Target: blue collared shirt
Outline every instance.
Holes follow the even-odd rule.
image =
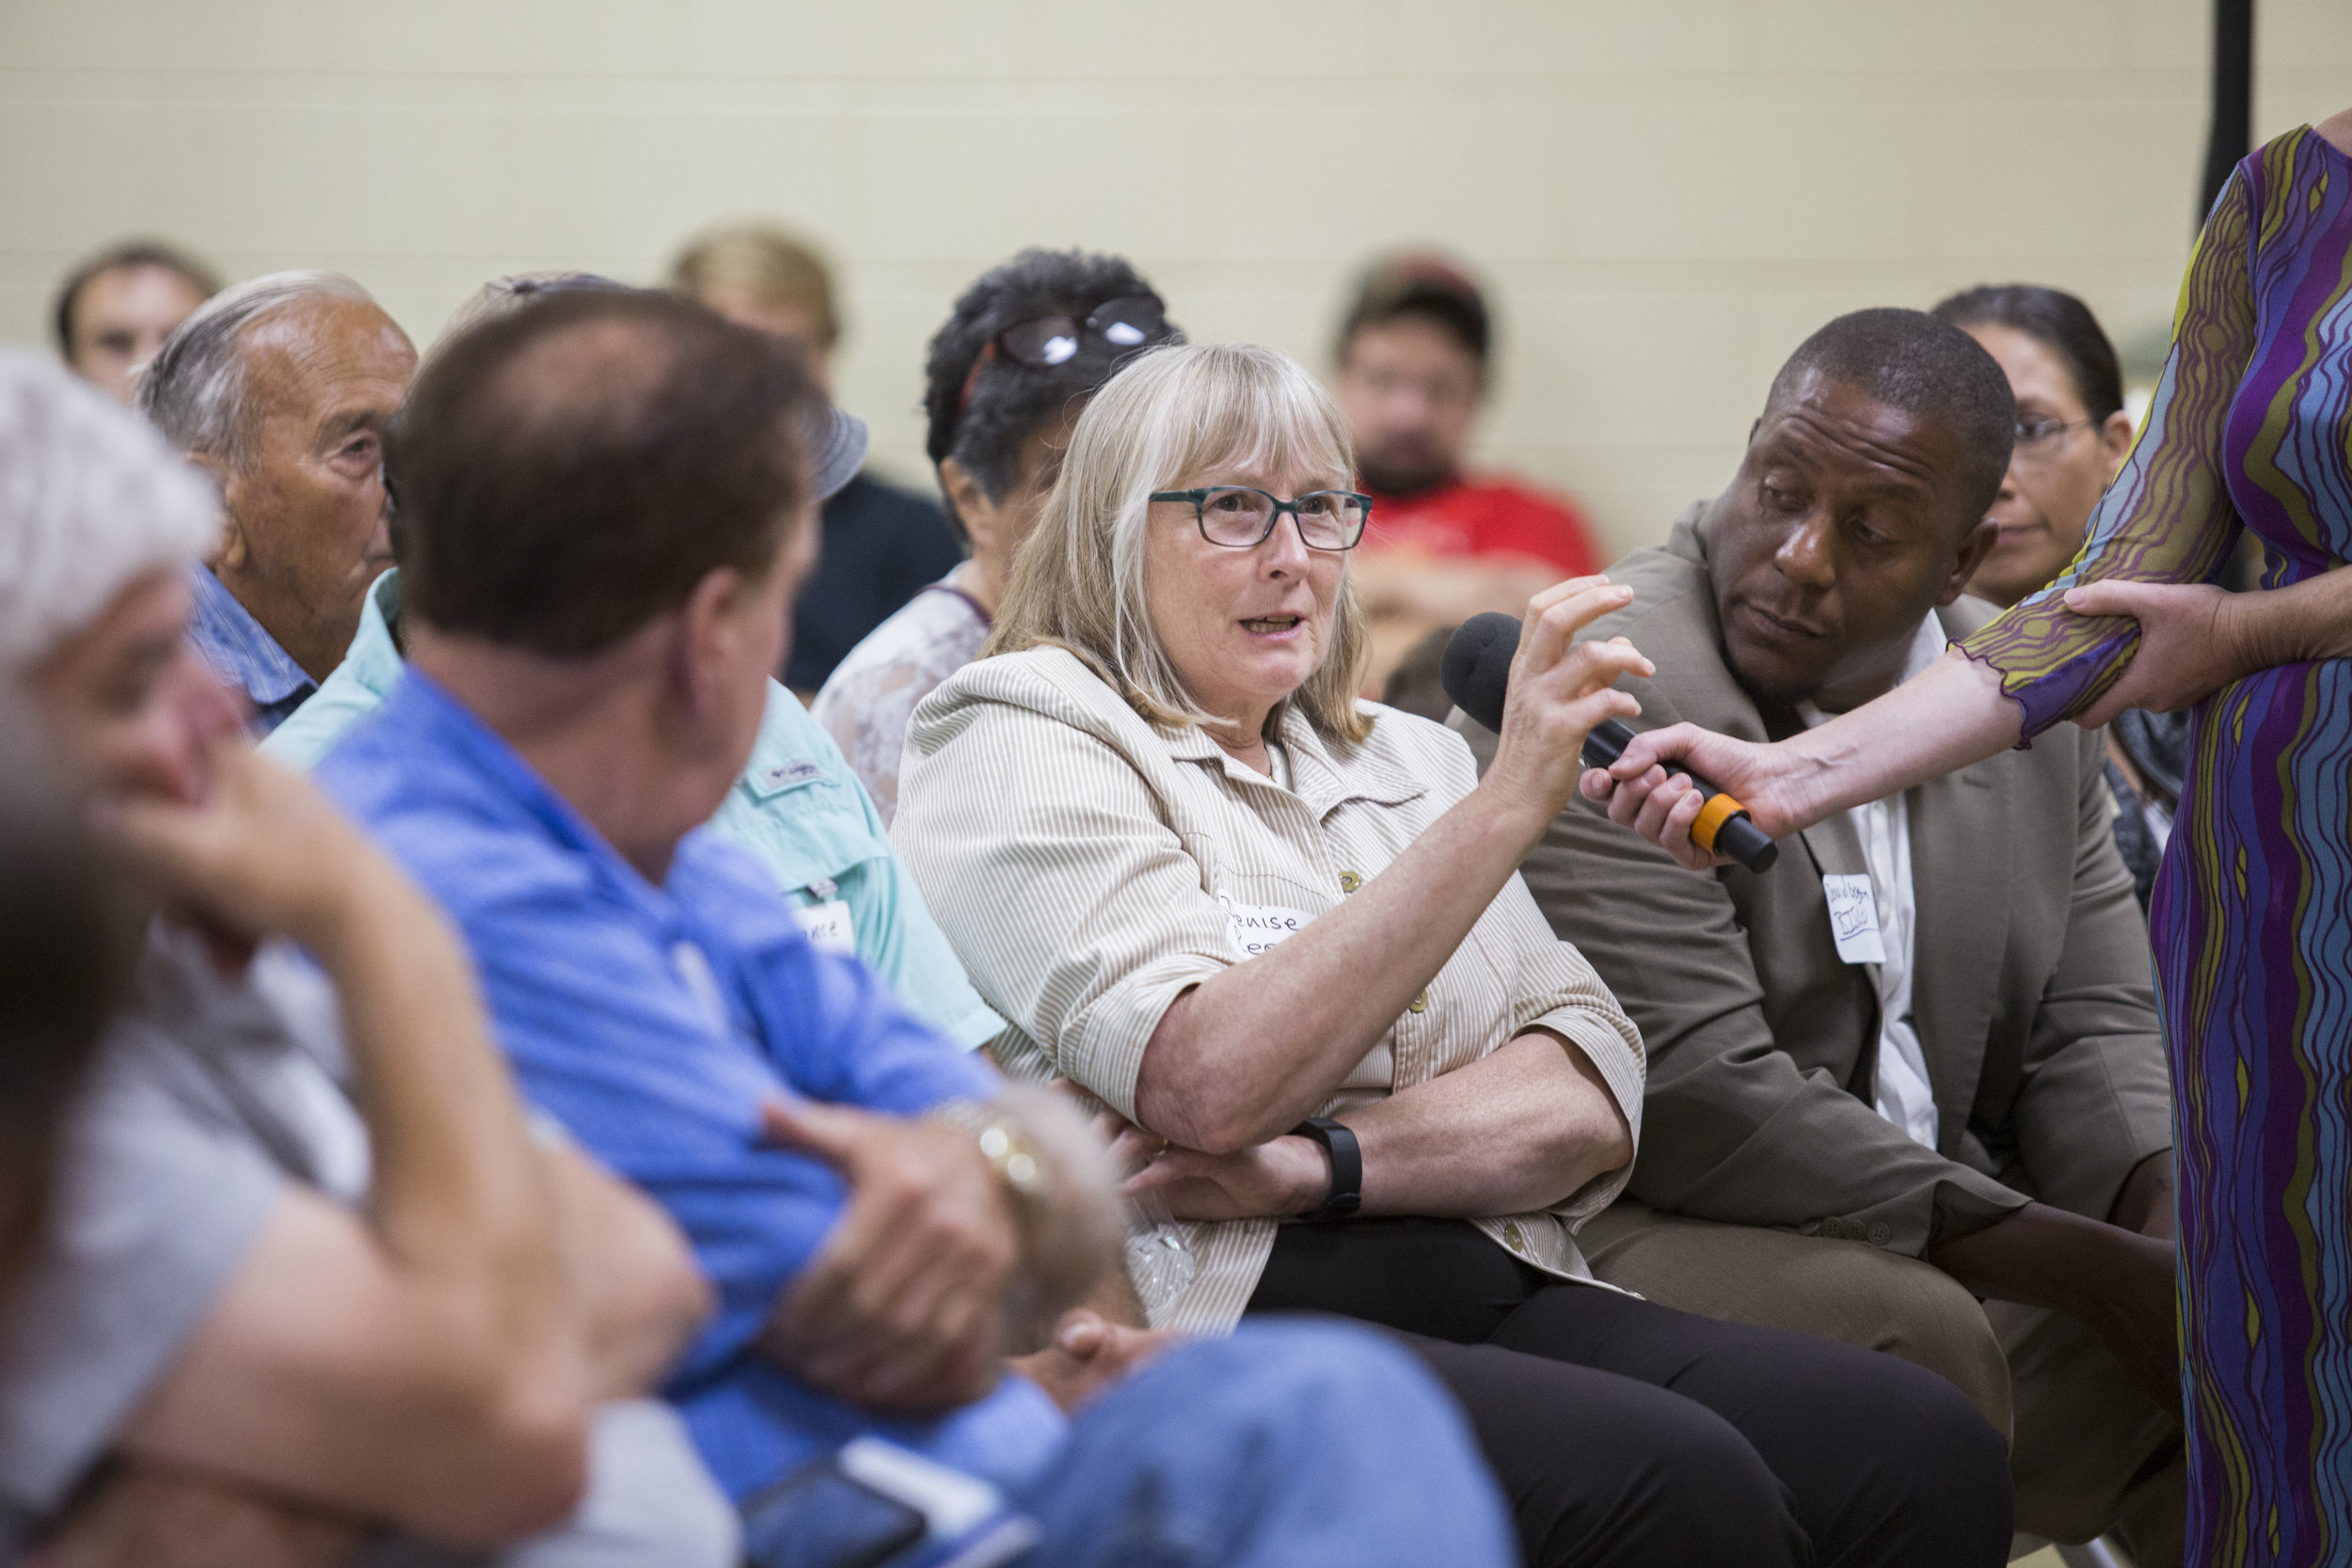
[[[189,638],[218,678],[245,691],[254,710],[253,731],[258,736],[270,734],[318,689],[316,684],[207,567],[198,563],[189,570],[194,601]]]
[[[1005,1484],[1019,1485],[1051,1459],[1066,1428],[1060,1413],[1032,1383],[1009,1375],[983,1400],[936,1420],[874,1418],[797,1381],[751,1348],[782,1290],[812,1258],[844,1204],[842,1182],[818,1160],[763,1145],[759,1105],[785,1094],[913,1116],[948,1100],[989,1097],[1000,1081],[983,1064],[908,1016],[871,972],[853,958],[818,952],[760,869],[703,828],[680,841],[663,884],[655,887],[627,863],[499,736],[428,678],[410,671],[378,714],[320,765],[318,780],[448,910],[469,944],[497,1036],[527,1096],[605,1164],[649,1193],[682,1226],[721,1303],[667,1385],[713,1474],[738,1499],[852,1436],[872,1432]]]
[[[850,945],[885,980],[909,1010],[961,1045],[977,1048],[1007,1026],[977,994],[887,836],[878,813],[832,738],[790,693],[773,682],[749,765],[708,825],[712,832],[747,852],[767,870],[788,902],[810,919],[836,902],[848,908]],[[402,679],[404,665],[392,630],[399,617],[400,578],[395,569],[380,576],[365,596],[359,628],[342,663],[262,745],[263,752],[298,768],[310,769],[343,736],[378,708]]]

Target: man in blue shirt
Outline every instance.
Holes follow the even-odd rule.
[[[853,952],[884,979],[911,1012],[961,1045],[980,1048],[1004,1030],[1004,1022],[977,994],[888,839],[883,819],[822,727],[784,687],[771,683],[753,756],[708,824],[717,835],[745,850],[768,871],[815,943],[826,951]],[[263,753],[307,771],[350,729],[379,707],[403,673],[399,571],[393,568],[375,580],[363,599],[358,628],[342,660],[301,705],[262,741]],[[625,287],[593,274],[566,273],[494,279],[455,313],[445,337],[549,293]],[[854,481],[869,443],[864,421],[835,409],[811,451],[811,499],[820,502]]]
[[[751,759],[707,825],[713,833],[758,861],[819,949],[854,954],[885,981],[908,1010],[961,1046],[981,1048],[1004,1029],[1004,1022],[977,994],[892,846],[879,814],[829,735],[786,689],[772,681]],[[405,673],[400,645],[400,573],[387,571],[368,593],[358,631],[344,659],[296,711],[263,740],[263,754],[306,771],[384,704]],[[854,427],[855,453],[866,449],[863,422],[836,413],[834,421]],[[856,472],[853,454],[840,477]]]
[[[1513,1551],[1500,1500],[1452,1406],[1401,1353],[1357,1330],[1287,1325],[1176,1348],[1096,1393],[1074,1421],[1002,1362],[1094,1284],[1116,1246],[1115,1212],[1083,1129],[1050,1095],[1016,1089],[904,1014],[862,964],[815,949],[761,873],[701,829],[749,755],[813,540],[803,525],[807,436],[821,404],[790,353],[682,300],[583,292],[551,298],[477,328],[437,354],[410,398],[390,462],[403,499],[410,672],[379,712],[321,765],[321,780],[447,908],[470,947],[500,1038],[528,1096],[678,1219],[721,1302],[667,1386],[723,1487],[745,1501],[857,1437],[877,1435],[998,1485],[1042,1530],[1037,1563],[1502,1563]]]

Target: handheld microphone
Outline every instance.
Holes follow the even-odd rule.
[[[1441,661],[1440,679],[1447,695],[1469,716],[1490,730],[1501,732],[1511,667],[1522,629],[1518,619],[1490,611],[1467,621],[1451,639]],[[1756,826],[1744,805],[1671,762],[1663,766],[1668,773],[1691,777],[1705,801],[1690,831],[1693,842],[1708,852],[1727,855],[1755,873],[1768,870],[1777,860],[1777,845]],[[1606,768],[1617,760],[1637,733],[1621,721],[1611,719],[1593,728],[1584,741],[1581,758],[1587,768]]]

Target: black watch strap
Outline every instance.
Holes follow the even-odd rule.
[[[1329,1193],[1320,1209],[1300,1217],[1310,1222],[1325,1222],[1343,1219],[1355,1213],[1361,1205],[1362,1163],[1359,1140],[1353,1131],[1335,1119],[1318,1117],[1306,1119],[1292,1130],[1292,1134],[1311,1138],[1322,1146],[1329,1156],[1332,1177]]]

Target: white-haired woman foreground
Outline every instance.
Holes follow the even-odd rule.
[[[734,1562],[735,1520],[671,1412],[640,1398],[698,1323],[707,1298],[676,1234],[646,1201],[571,1153],[535,1141],[487,1031],[466,957],[438,910],[305,783],[258,759],[241,735],[241,710],[189,645],[190,569],[219,533],[215,497],[153,431],[54,365],[0,349],[0,691],[22,696],[133,875],[148,937],[130,996],[58,1140],[56,1205],[0,1314],[0,1562],[40,1542],[42,1561],[337,1560],[384,1527],[479,1546],[531,1537],[490,1560],[516,1568]],[[462,1560],[409,1539],[387,1548],[416,1563]]]
[[[996,1049],[1015,1075],[1072,1078],[1134,1126],[1125,1146],[1150,1158],[1130,1191],[1156,1193],[1199,1268],[1152,1308],[1156,1324],[1221,1333],[1247,1312],[1307,1309],[1365,1318],[1404,1333],[1465,1402],[1538,1563],[2000,1563],[2010,1531],[2004,1445],[1951,1386],[1910,1365],[1820,1340],[1685,1316],[1588,1282],[1570,1231],[1623,1187],[1638,1130],[1644,1072],[1636,1031],[1580,954],[1553,939],[1515,869],[1574,789],[1584,731],[1635,705],[1610,683],[1648,664],[1630,645],[1574,641],[1578,629],[1628,596],[1600,578],[1562,582],[1532,602],[1496,762],[1482,781],[1459,737],[1431,722],[1354,700],[1364,640],[1345,568],[1367,515],[1340,413],[1301,366],[1264,348],[1208,344],[1152,353],[1113,379],[1084,411],[1043,519],[1018,557],[989,655],[946,681],[914,714],[895,837],[984,997],[1014,1025]]]

